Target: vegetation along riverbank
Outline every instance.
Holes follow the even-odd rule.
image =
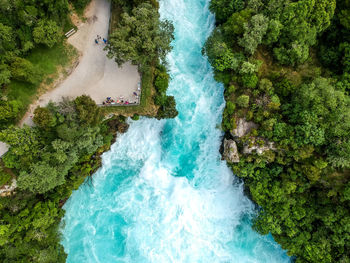
[[[271,233],[276,241],[292,256],[296,256],[296,262],[350,262],[350,182],[350,108],[349,102],[350,80],[350,1],[338,0],[303,0],[295,1],[275,0],[271,1],[251,0],[211,0],[210,9],[216,15],[217,24],[202,51],[207,54],[215,72],[215,78],[224,84],[226,105],[223,115],[222,128],[226,132],[223,155],[235,174],[243,179],[253,201],[257,203],[261,208],[254,222],[254,229],[263,234]]]
[[[1,190],[10,188],[10,191],[2,191],[0,199],[0,257],[2,262],[65,262],[66,255],[61,245],[58,231],[59,223],[65,211],[61,208],[73,191],[79,187],[101,164],[100,155],[109,148],[118,132],[123,134],[128,128],[123,115],[136,118],[140,115],[161,118],[171,118],[177,115],[174,98],[166,95],[169,80],[169,76],[163,63],[166,53],[170,51],[170,43],[173,38],[173,26],[167,21],[160,21],[157,1],[114,1],[119,13],[115,28],[111,30],[108,47],[109,56],[115,59],[120,65],[128,61],[139,66],[142,76],[142,93],[140,106],[131,107],[98,107],[90,97],[84,95],[71,99],[64,99],[59,103],[50,103],[46,106],[36,108],[33,118],[34,127],[25,126],[21,128],[15,125],[21,118],[33,100],[43,80],[50,82],[45,76],[55,73],[59,65],[64,66],[75,51],[63,39],[64,33],[73,27],[68,15],[73,6],[81,16],[85,7],[90,1],[78,0],[69,2],[64,0],[52,2],[32,1],[30,5],[25,5],[21,2],[8,2],[0,6],[0,42],[0,84],[1,90],[0,113],[0,141],[5,142],[11,147],[2,158],[0,173]],[[105,118],[111,112],[115,113],[112,118]],[[139,29],[146,24],[146,30]],[[93,179],[85,181],[89,184]]]

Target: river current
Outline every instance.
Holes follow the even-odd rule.
[[[172,52],[167,56],[171,78],[168,94],[175,96],[179,115],[176,119],[160,121],[146,118],[134,122],[130,120],[130,127],[127,133],[120,135],[110,151],[103,154],[103,166],[93,175],[93,185],[86,183],[74,192],[64,207],[66,214],[62,222],[62,243],[68,256],[68,263],[194,263],[255,263],[289,263],[289,258],[271,236],[262,236],[251,230],[251,220],[256,212],[254,206],[243,193],[243,185],[234,176],[220,156],[219,149],[223,134],[218,128],[224,106],[223,87],[214,81],[212,70],[206,58],[201,55],[201,48],[214,26],[214,17],[208,10],[209,0],[160,0],[160,17],[173,21],[175,28],[175,39]]]

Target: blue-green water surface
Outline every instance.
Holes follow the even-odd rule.
[[[179,115],[176,119],[168,120],[142,119],[136,122],[130,121],[130,128],[126,134],[120,135],[110,151],[103,155],[103,167],[93,176],[93,187],[86,183],[76,190],[63,208],[67,211],[62,223],[62,242],[68,255],[67,263],[108,263],[112,262],[153,263],[250,263],[257,262],[276,263],[289,262],[289,258],[271,236],[262,236],[251,230],[251,219],[256,212],[253,205],[243,194],[243,186],[232,174],[220,157],[219,150],[222,133],[217,127],[221,121],[221,114],[224,106],[223,87],[214,81],[211,68],[206,58],[201,55],[201,48],[214,26],[214,17],[208,11],[209,0],[161,0],[160,11],[162,18],[172,20],[175,27],[175,40],[173,44],[173,50],[168,57],[170,72],[172,78],[168,93],[175,96]]]

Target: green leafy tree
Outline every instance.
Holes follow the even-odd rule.
[[[169,118],[175,118],[178,114],[178,110],[177,112],[175,98],[172,96],[167,96],[165,101],[159,109],[157,113],[157,117],[158,119]]]
[[[29,173],[23,172],[20,175],[18,179],[18,187],[24,190],[28,190],[34,193],[44,193],[54,188],[59,185],[64,183],[64,178],[63,173],[57,171],[56,167],[51,167],[48,163],[44,162],[40,162],[32,165]]]
[[[236,101],[237,105],[243,108],[247,108],[249,105],[249,96],[247,95],[242,95],[240,96],[236,99]]]
[[[41,108],[40,106],[36,108],[34,112],[34,116],[33,120],[36,125],[38,125],[38,127],[45,129],[47,129],[56,125],[56,118],[51,112],[48,108]]]
[[[223,22],[235,12],[239,11],[243,9],[245,4],[243,0],[213,0],[209,2],[211,3],[210,4],[209,8],[211,12],[215,13],[216,19],[221,23]]]
[[[55,21],[49,20],[40,20],[37,24],[33,31],[33,35],[35,43],[39,43],[47,45],[49,47],[53,47],[60,39],[62,34],[61,29],[56,23]]]
[[[168,21],[160,21],[158,12],[153,6],[147,3],[143,3],[133,9],[131,16],[127,13],[122,14],[119,25],[113,33],[112,31],[107,48],[109,57],[114,59],[120,65],[128,61],[133,61],[131,63],[145,65],[158,58],[164,60],[167,53],[171,50],[170,43],[173,39],[174,26]]]
[[[11,65],[11,69],[10,67],[12,77],[17,80],[26,81],[34,84],[40,81],[40,73],[36,67],[29,61],[23,58],[17,57],[16,57]]]
[[[262,40],[267,31],[269,24],[269,19],[263,15],[262,14],[258,14],[254,16],[250,20],[249,24],[245,24],[244,27],[245,32],[243,36],[243,38],[239,39],[238,43],[245,49],[248,54],[253,54],[256,50],[258,45],[262,43]]]
[[[11,100],[13,101],[0,101],[0,123],[7,123],[11,121],[13,121],[17,118],[19,113],[22,106],[20,102],[16,100]]]
[[[228,19],[223,26],[224,31],[226,35],[230,37],[233,35],[242,35],[244,32],[244,25],[249,22],[250,19],[252,15],[252,11],[248,9],[245,9],[238,12],[233,13]]]
[[[78,117],[81,123],[95,125],[101,121],[102,117],[101,110],[91,98],[91,97],[84,95],[77,97],[74,101]]]

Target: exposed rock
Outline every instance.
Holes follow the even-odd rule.
[[[5,143],[0,141],[0,157],[4,155],[8,150],[9,149],[9,145],[8,145]]]
[[[0,196],[2,197],[11,195],[11,192],[15,190],[17,187],[17,182],[15,178],[13,178],[12,181],[11,185],[5,185],[1,187],[0,192]]]
[[[234,140],[230,140],[224,139],[224,147],[223,158],[227,161],[233,163],[237,163],[240,161],[238,152],[236,143]]]
[[[239,118],[236,122],[236,129],[234,129],[230,132],[233,137],[242,137],[246,135],[253,129],[257,129],[258,127],[258,125],[253,122],[249,121],[245,121],[247,120],[244,118]]]
[[[264,140],[264,145],[258,145],[256,142],[256,138],[251,138],[252,142],[248,145],[244,145],[243,148],[243,154],[250,154],[253,152],[255,152],[260,155],[264,153],[266,151],[272,150],[276,150],[276,149],[273,142],[271,142]]]

